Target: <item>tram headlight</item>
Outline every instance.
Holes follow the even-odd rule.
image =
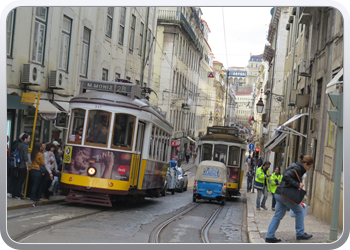
[[[93,167],[89,167],[88,170],[88,175],[90,176],[94,176],[96,173],[96,169]]]

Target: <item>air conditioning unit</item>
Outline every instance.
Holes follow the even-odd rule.
[[[49,80],[49,88],[60,89],[65,89],[65,72],[64,72],[60,70],[52,70],[50,71]]]
[[[38,85],[40,84],[41,70],[41,66],[36,64],[23,64],[21,82],[24,84]]]
[[[310,61],[308,60],[301,60],[299,66],[299,70],[298,75],[304,77],[311,77],[310,66]]]

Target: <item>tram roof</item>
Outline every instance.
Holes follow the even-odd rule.
[[[226,134],[206,134],[199,139],[202,141],[222,141],[234,143],[244,143],[244,141],[238,137],[232,135]]]
[[[145,99],[134,99],[130,97],[119,94],[107,92],[95,91],[90,92],[82,93],[74,97],[70,101],[70,103],[92,103],[113,106],[118,107],[122,107],[138,109],[152,113],[168,125],[172,127],[172,126],[158,110]]]

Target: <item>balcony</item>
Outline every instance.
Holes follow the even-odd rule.
[[[198,50],[202,53],[203,53],[203,47],[200,42],[190,25],[183,14],[179,11],[159,10],[158,11],[158,22],[160,21],[162,22],[177,23],[181,25],[190,37]]]

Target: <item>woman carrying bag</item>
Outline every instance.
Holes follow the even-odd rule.
[[[276,208],[275,214],[270,223],[266,237],[265,242],[270,243],[276,243],[282,240],[275,237],[275,233],[288,208],[294,211],[296,215],[295,218],[296,240],[305,240],[309,239],[313,236],[304,232],[304,219],[303,208],[299,204],[306,192],[302,189],[304,185],[301,181],[302,176],[313,166],[314,161],[312,157],[308,155],[305,156],[301,155],[299,161],[289,166],[283,174],[283,177],[281,183],[277,188],[275,194],[275,198],[277,203]]]
[[[56,146],[52,143],[47,143],[46,146],[44,154],[44,158],[45,166],[47,170],[50,175],[50,177],[46,182],[46,186],[44,190],[44,195],[43,199],[48,201],[51,193],[49,190],[54,175],[58,175],[59,173],[57,166],[56,160],[53,152]]]

